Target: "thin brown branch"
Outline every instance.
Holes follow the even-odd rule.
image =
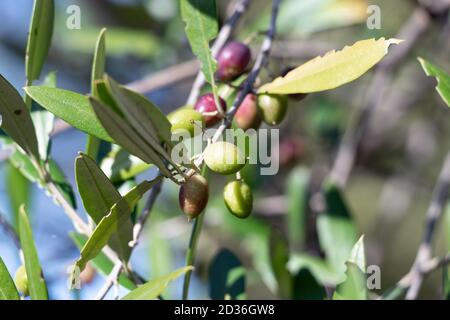
[[[366,132],[371,116],[380,106],[383,102],[384,95],[389,88],[392,80],[393,70],[408,54],[422,35],[430,26],[431,18],[428,12],[423,7],[418,7],[406,22],[396,37],[400,39],[405,39],[406,41],[394,49],[378,66],[373,77],[367,96],[367,102],[360,110],[354,125],[348,126],[338,150],[336,158],[329,176],[335,183],[341,187],[345,187],[355,162],[357,151],[362,139]]]

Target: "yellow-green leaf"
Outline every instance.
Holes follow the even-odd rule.
[[[342,51],[332,51],[321,57],[314,58],[288,73],[286,76],[277,78],[273,82],[263,85],[258,91],[259,93],[286,94],[311,93],[333,89],[350,82],[360,77],[380,61],[386,55],[391,44],[398,44],[402,40],[394,39],[385,40],[385,37],[378,40],[369,39],[356,42],[354,45],[345,47]]]
[[[161,277],[156,278],[135,289],[126,295],[122,300],[153,300],[157,298],[163,293],[170,283],[185,273],[194,269],[192,266],[185,266],[187,267],[180,268],[169,274]]]
[[[419,58],[419,62],[421,63],[422,67],[427,75],[435,77],[438,83],[436,89],[442,98],[445,103],[450,107],[450,75],[442,69],[426,60],[422,58]]]
[[[19,295],[12,278],[8,271],[6,266],[3,261],[1,257],[0,258],[0,300],[19,300]]]

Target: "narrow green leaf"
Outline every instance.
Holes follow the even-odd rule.
[[[245,291],[245,269],[239,259],[230,251],[226,249],[222,249],[215,256],[209,268],[209,291],[211,299],[217,300],[232,299],[230,300],[245,299],[246,294]]]
[[[38,256],[33,238],[30,224],[24,206],[21,206],[19,214],[19,232],[21,245],[23,252],[30,295],[33,300],[47,300],[48,298],[46,285],[43,276]]]
[[[94,160],[87,155],[81,154],[75,159],[75,175],[78,188],[85,209],[96,224],[98,224],[101,220],[110,210],[113,205],[121,200],[121,195],[103,172],[97,165]]]
[[[30,83],[34,80],[39,78],[43,66],[49,50],[53,31],[54,17],[54,0],[35,0],[28,37],[26,56],[26,72],[27,82]]]
[[[75,159],[75,174],[79,192],[86,210],[97,225],[110,211],[112,207],[122,199],[120,194],[108,178],[98,166],[94,160],[87,155],[81,154]],[[131,220],[129,219],[120,224],[116,234],[112,236],[110,242],[113,249],[118,252],[123,261],[127,261],[132,250],[128,244],[132,239],[132,227]]]
[[[20,299],[19,294],[16,288],[13,280],[11,276],[8,271],[8,270],[1,257],[0,258],[0,300],[18,300]]]
[[[120,201],[113,205],[108,215],[105,216],[97,225],[94,231],[82,249],[80,254],[80,258],[76,261],[76,266],[80,268],[80,272],[83,270],[87,262],[94,258],[100,253],[102,249],[108,242],[111,237],[118,229],[120,225],[130,219],[131,211],[141,198],[145,192],[146,192],[161,179],[161,176],[151,181],[145,181],[140,184],[128,192]]]
[[[303,249],[306,236],[307,213],[309,196],[309,185],[310,175],[309,170],[303,167],[300,167],[293,170],[290,174],[287,182],[288,204],[287,228],[289,237],[289,243],[293,251],[298,251]]]
[[[422,67],[427,75],[435,77],[438,83],[436,89],[442,98],[445,103],[450,107],[450,75],[442,69],[426,60],[422,58],[419,58],[419,62],[421,63]]]
[[[97,119],[89,101],[88,97],[67,90],[42,86],[32,86],[25,88],[26,93],[35,101],[44,108],[76,128],[84,132],[95,136],[103,140],[110,142],[114,142],[102,126],[98,119]]]
[[[100,101],[93,97],[90,97],[90,101],[96,115],[111,137],[121,146],[126,150],[146,162],[155,164],[165,176],[170,176],[170,174],[159,154],[157,154],[153,148],[126,122],[111,108]]]
[[[193,266],[186,266],[175,271],[165,276],[159,277],[152,280],[130,292],[126,296],[121,299],[125,300],[153,300],[158,298],[166,289],[170,283],[187,272],[193,270]]]
[[[206,80],[215,87],[214,75],[217,68],[217,64],[210,50],[209,42],[217,36],[218,30],[218,25],[216,4],[216,0],[181,0],[181,12],[183,20],[186,24],[186,34],[193,52],[197,58],[201,61],[201,68]]]
[[[39,172],[38,172],[28,156],[24,154],[21,150],[16,149],[10,156],[8,159],[12,166],[15,168],[25,177],[31,182],[34,183],[41,182],[40,179]]]
[[[91,77],[91,94],[96,97],[98,97],[95,81],[101,79],[105,71],[106,55],[106,51],[105,38],[106,28],[103,28],[100,32],[96,45],[94,55],[92,66]],[[86,153],[95,160],[97,158],[98,152],[100,146],[101,140],[94,136],[88,135],[87,142]]]
[[[366,276],[356,264],[349,262],[346,263],[347,268],[346,273],[346,280],[342,283],[338,285],[334,294],[333,297],[334,300],[367,300],[368,297],[366,281]]]
[[[282,233],[274,229],[271,233],[270,242],[270,259],[273,272],[277,281],[278,287],[278,293],[282,298],[287,299],[291,298],[292,290],[293,278],[287,267],[287,264],[289,260],[289,251],[288,244]]]
[[[320,215],[317,220],[317,229],[320,245],[322,249],[325,253],[328,261],[333,269],[338,273],[344,273],[345,267],[345,262],[349,256],[353,246],[357,239],[357,232],[356,227],[346,203],[338,187],[330,182],[326,182],[323,188],[326,202],[326,211]]]
[[[100,273],[104,276],[108,276],[114,267],[114,263],[104,254],[101,251],[95,258],[90,261],[91,265]],[[81,234],[71,233],[70,236],[78,248],[80,251],[87,241],[87,237]],[[123,273],[121,273],[118,280],[119,284],[128,289],[128,290],[132,290],[136,288],[133,282]]]
[[[0,77],[0,127],[29,155],[39,160],[38,144],[32,120],[29,111],[18,92],[15,89],[1,74]]]
[[[22,204],[28,205],[30,201],[31,189],[31,185],[28,179],[16,168],[15,168],[11,162],[7,162],[7,179],[6,183],[10,206],[13,219],[12,218],[13,224],[17,228],[18,217],[20,208]]]

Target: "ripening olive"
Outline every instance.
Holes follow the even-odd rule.
[[[14,281],[17,288],[22,294],[23,296],[27,296],[29,295],[28,284],[28,280],[25,267],[24,265],[21,265],[17,270],[15,274]]]
[[[228,81],[233,79],[240,75],[244,72],[248,65],[251,59],[251,52],[248,46],[240,42],[232,41],[227,44],[220,52],[217,59],[218,63],[218,67],[217,76],[219,80],[224,81]]]
[[[221,119],[221,115],[217,113],[216,115],[206,115],[203,113],[211,113],[218,112],[213,93],[209,93],[200,97],[196,104],[195,103],[194,109],[199,112],[203,115],[206,127],[210,127],[217,123]],[[226,111],[227,106],[225,101],[221,97],[217,97],[219,98],[219,102],[221,106],[223,111]]]
[[[179,193],[179,203],[181,208],[185,214],[188,218],[190,220],[196,217],[203,211],[207,204],[209,195],[209,189],[207,180],[203,176],[196,174],[187,179],[185,183],[181,187]]]
[[[262,94],[258,96],[258,101],[257,101],[261,119],[269,125],[278,125],[284,118],[286,114],[287,110],[287,97],[283,95],[269,94]]]
[[[172,125],[171,129],[172,133],[176,134],[176,133],[184,130],[189,132],[190,136],[193,137],[194,135],[196,125],[200,124],[203,129],[204,124],[204,120],[202,115],[197,111],[189,107],[183,107],[172,112],[166,117]]]
[[[232,174],[237,172],[242,169],[245,165],[245,156],[243,152],[238,147],[231,143],[223,141],[221,141],[208,145],[204,153],[204,160],[206,164],[211,170],[224,175]]]
[[[232,181],[225,186],[223,195],[225,203],[230,212],[237,217],[242,219],[247,218],[251,214],[253,205],[253,198],[252,191],[249,185],[242,181]]]
[[[247,94],[237,111],[235,115],[234,119],[238,127],[244,130],[253,129],[258,129],[261,123],[261,119],[258,112],[257,103],[257,97],[253,94]]]

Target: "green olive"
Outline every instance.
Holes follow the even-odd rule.
[[[187,179],[185,183],[181,186],[179,194],[179,203],[181,208],[189,220],[193,219],[199,215],[203,211],[207,204],[209,195],[209,189],[207,180],[203,176],[196,174]]]
[[[269,125],[278,125],[285,117],[287,110],[288,101],[287,97],[283,95],[267,94],[258,95],[258,101],[257,101],[260,114],[263,121]]]
[[[201,125],[202,129],[204,126],[204,119],[201,113],[189,107],[184,107],[174,111],[167,116],[167,118],[172,125],[171,130],[174,134],[183,130],[188,131],[192,138],[194,135],[196,123]]]
[[[222,141],[221,141],[208,145],[204,153],[204,160],[206,164],[211,170],[224,175],[232,174],[237,172],[242,169],[245,165],[246,160],[244,153],[238,147],[231,143]]]
[[[25,267],[26,266],[22,265],[17,270],[15,274],[14,281],[18,290],[22,293],[23,296],[27,296],[29,295],[28,284],[28,280]]]
[[[225,203],[230,212],[237,217],[242,219],[247,218],[251,214],[253,205],[253,198],[252,191],[249,185],[242,181],[232,181],[225,186],[223,195]]]

